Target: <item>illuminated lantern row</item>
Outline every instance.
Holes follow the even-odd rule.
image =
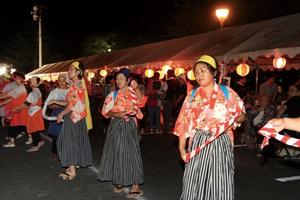
[[[103,77],[106,77],[108,73],[107,70],[103,69],[100,71],[100,75]]]
[[[51,82],[49,81],[51,81],[50,76],[43,76],[41,79],[45,81]]]
[[[273,66],[277,69],[281,69],[285,67],[286,63],[286,59],[281,57],[276,57],[278,58],[274,58],[273,61]]]
[[[239,65],[238,65],[236,69],[237,74],[243,77],[247,75],[248,75],[249,71],[250,73],[250,69],[249,65],[245,64],[247,63],[243,63]]]
[[[154,70],[150,69],[146,69],[148,70],[145,70],[145,76],[148,78],[152,78],[154,75]],[[190,80],[195,80],[195,76],[194,75],[193,70],[190,70],[187,75]],[[175,70],[175,75],[178,76],[181,74],[185,73],[185,70],[183,68],[177,68],[178,69],[176,73],[176,69]],[[164,71],[162,70],[158,70],[160,71],[156,71],[160,74],[159,79],[163,79],[165,75]]]

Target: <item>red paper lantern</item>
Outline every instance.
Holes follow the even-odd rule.
[[[141,75],[143,72],[142,68],[140,67],[136,67],[134,71],[134,74]]]

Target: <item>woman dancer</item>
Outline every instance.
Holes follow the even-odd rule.
[[[111,181],[114,186],[113,192],[118,193],[122,192],[124,186],[132,186],[131,190],[127,196],[127,198],[134,198],[143,194],[143,191],[141,190],[139,185],[143,183],[144,181],[143,167],[139,142],[137,122],[136,118],[140,120],[143,116],[138,106],[139,105],[139,101],[135,91],[128,86],[129,82],[129,71],[126,69],[121,69],[116,76],[116,81],[117,89],[109,94],[106,98],[103,106],[102,113],[106,118],[111,118],[107,133],[99,169],[99,180],[104,181]]]
[[[216,83],[214,78],[217,76],[218,65],[217,61],[214,57],[207,55],[202,55],[194,66],[193,70],[199,87],[193,90],[188,94],[182,107],[175,125],[174,134],[179,136],[179,147],[181,158],[186,162],[183,180],[183,188],[181,200],[234,200],[234,165],[232,127],[230,127],[233,122],[241,122],[243,119],[243,102],[233,90],[225,86],[221,86]],[[188,137],[189,142],[188,152],[185,148]],[[196,149],[199,151],[194,151]]]
[[[67,169],[59,175],[64,180],[73,180],[76,176],[76,166],[86,167],[92,164],[92,154],[91,147],[88,135],[88,131],[91,127],[91,121],[86,119],[91,119],[90,117],[89,104],[87,92],[83,78],[84,72],[84,65],[78,61],[75,61],[71,63],[68,74],[72,84],[69,89],[66,99],[67,103],[54,101],[56,102],[52,102],[58,104],[58,105],[67,106],[57,117],[57,123],[61,123],[63,118],[64,123],[57,141],[57,148],[59,157],[61,161],[62,167]]]

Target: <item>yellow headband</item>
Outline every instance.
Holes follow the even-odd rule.
[[[77,61],[75,61],[71,63],[71,67],[72,66],[78,70],[79,70],[82,75],[83,73],[84,72],[80,69],[79,65],[81,64]]]
[[[201,62],[202,62],[206,63],[210,65],[214,68],[217,69],[217,64],[215,60],[212,56],[206,55],[201,56],[199,59],[198,59],[196,63]]]

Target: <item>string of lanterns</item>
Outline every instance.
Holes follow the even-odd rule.
[[[250,71],[250,68],[248,64],[244,63],[240,64],[236,67],[236,70],[237,74],[243,77],[248,75]],[[286,63],[286,59],[282,57],[275,57],[273,60],[273,67],[279,70],[283,69],[285,67]]]
[[[244,77],[248,75],[251,69],[249,65],[244,62],[236,66],[236,73],[240,76]],[[133,71],[136,74],[140,75],[144,74],[147,78],[151,78],[153,77],[155,72],[152,68],[148,68],[144,71],[145,67],[135,67]],[[176,67],[172,66],[175,68],[174,71],[175,76],[179,76],[180,74],[184,74],[186,73],[188,79],[191,80],[195,80],[195,77],[192,69],[191,69],[186,72],[186,71],[187,70],[182,67]],[[272,63],[274,68],[279,70],[283,69],[286,65],[286,59],[282,57],[277,56],[273,59]],[[60,73],[53,73],[51,74],[42,74],[38,75],[42,80],[51,81],[56,81],[58,78],[58,74]],[[160,74],[159,79],[163,79],[165,75],[166,75],[168,70],[172,69],[172,67],[168,64],[164,64],[161,69],[162,70],[155,70]],[[109,73],[110,70],[105,69],[101,69],[99,73],[101,77],[105,78]],[[87,74],[87,78],[90,80],[94,78],[95,76],[95,72],[97,71],[88,71]],[[155,69],[159,69],[159,66],[155,66]]]

